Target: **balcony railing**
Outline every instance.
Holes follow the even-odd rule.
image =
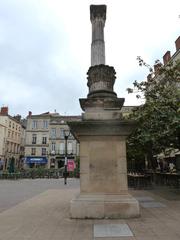
[[[59,150],[55,151],[53,151],[49,154],[52,155],[65,155],[65,150]],[[76,151],[71,150],[67,150],[67,154],[70,155],[75,155],[76,153]]]

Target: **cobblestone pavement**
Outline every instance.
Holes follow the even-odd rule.
[[[80,220],[70,219],[69,214],[70,201],[79,191],[79,181],[77,180],[70,179],[67,186],[63,186],[63,179],[59,179],[55,180],[39,179],[35,180],[21,180],[16,182],[6,181],[0,182],[0,202],[1,204],[2,194],[4,194],[4,199],[8,197],[12,198],[16,196],[15,200],[11,199],[10,203],[4,205],[5,210],[0,213],[0,240],[62,240],[111,240],[180,240],[180,200],[173,197],[173,199],[167,197],[171,192],[164,194],[162,194],[160,189],[157,191],[151,190],[147,191],[139,190],[138,191],[132,190],[129,192],[140,202],[141,212],[141,218],[112,220],[108,219],[98,220]],[[131,236],[121,237],[97,237],[98,233],[97,231],[95,237],[93,229],[99,225],[104,226],[115,226],[119,224],[128,226],[132,234]],[[18,191],[22,191],[25,193],[18,193]],[[12,193],[8,192],[12,189]]]

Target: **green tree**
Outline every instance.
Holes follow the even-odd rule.
[[[128,158],[138,158],[143,155],[149,159],[149,162],[152,162],[153,155],[159,153],[163,151],[170,146],[176,148],[180,148],[180,61],[174,62],[170,62],[164,66],[157,60],[155,63],[156,68],[156,72],[153,72],[152,68],[139,57],[138,56],[139,65],[147,67],[149,70],[148,80],[140,82],[135,81],[133,84],[134,85],[133,89],[129,88],[127,89],[128,93],[137,93],[136,98],[144,98],[145,103],[134,109],[132,113],[129,117],[137,121],[138,126],[134,133],[129,137],[128,142]]]

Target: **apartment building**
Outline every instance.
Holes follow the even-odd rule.
[[[29,114],[27,117],[26,137],[25,142],[25,156],[24,167],[28,167],[32,168],[38,166],[44,166],[46,167],[48,163],[48,159],[49,139],[49,127],[50,115],[49,113],[45,113],[37,115],[32,115],[32,112],[29,112]]]
[[[79,157],[79,144],[74,138],[72,134],[70,133],[69,128],[67,124],[68,121],[79,121],[81,120],[81,116],[68,116],[52,115],[51,117],[49,129],[50,133],[49,138],[49,147],[50,159],[49,157],[50,163],[50,167],[53,168],[53,167],[58,168],[62,167],[64,165],[65,153],[65,143],[66,145],[65,138],[65,133],[66,131],[68,135],[67,142],[67,158],[73,160],[75,160],[78,155]]]
[[[26,137],[25,146],[25,161],[24,167],[27,168],[39,167],[39,166],[47,168],[59,168],[64,165],[65,151],[65,145],[64,130],[68,129],[67,121],[80,119],[82,117],[74,116],[62,116],[57,113],[51,113],[47,112],[42,114],[32,115],[32,112],[29,112],[27,119]],[[70,134],[68,138],[67,145],[67,153],[69,159],[75,159],[79,152],[78,148],[78,144],[74,137]]]
[[[21,123],[21,116],[19,115],[13,117],[8,114],[8,107],[2,107],[0,113],[0,164],[0,168],[2,168],[5,170],[9,169],[10,164],[13,164],[13,169],[14,167],[18,168],[20,167],[23,156],[24,155],[23,148],[22,136],[24,135],[25,131],[25,130]]]
[[[171,56],[171,52],[169,51],[166,52],[163,57],[163,62],[165,66],[169,61],[175,62],[174,63],[178,60],[180,60],[180,36],[176,39],[175,44],[176,50],[174,54]]]

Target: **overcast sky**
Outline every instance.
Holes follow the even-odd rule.
[[[141,0],[128,0],[124,1],[116,0],[105,0],[101,1],[79,0],[74,1],[62,0],[0,0],[0,106],[8,106],[10,115],[21,114],[24,118],[30,110],[34,115],[48,111],[52,112],[56,111],[63,115],[68,115],[81,114],[82,111],[79,105],[79,98],[85,98],[88,92],[86,74],[90,65],[91,24],[90,19],[89,4],[107,4],[107,15],[105,27],[106,64],[114,67],[116,71],[116,81],[114,89],[118,96],[126,98],[125,105],[135,105],[139,104],[133,95],[127,95],[126,88],[131,87],[134,80],[142,80],[146,78],[148,71],[139,67],[136,57],[141,55],[145,61],[152,65],[157,58],[161,60],[166,51],[170,50],[172,54],[175,52],[175,41],[180,34],[180,0],[153,0],[149,1]]]

